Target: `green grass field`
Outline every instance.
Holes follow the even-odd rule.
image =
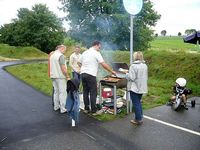
[[[195,51],[200,51],[200,47],[196,45],[192,44],[184,43],[183,38],[183,37],[172,36],[168,36],[164,37],[158,36],[160,37],[156,37],[154,41],[151,42],[151,49],[158,50],[170,50],[174,51],[178,50]]]

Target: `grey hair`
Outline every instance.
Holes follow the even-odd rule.
[[[61,48],[65,48],[66,50],[66,46],[62,44],[63,45],[58,45],[56,48],[56,50]]]

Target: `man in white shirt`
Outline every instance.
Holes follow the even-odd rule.
[[[85,111],[84,112],[88,113],[90,110],[90,103],[91,105],[91,111],[93,114],[94,115],[98,115],[99,113],[99,111],[97,111],[96,101],[97,93],[97,87],[96,74],[97,76],[98,68],[99,64],[101,64],[103,68],[112,73],[112,74],[116,74],[116,72],[112,70],[110,66],[106,63],[105,62],[100,52],[101,45],[99,41],[95,41],[94,43],[93,41],[92,47],[85,51],[85,53],[84,51],[80,60],[81,66],[81,74],[83,89],[83,98],[85,107]]]
[[[75,50],[73,51],[75,52],[70,55],[69,65],[72,69],[72,72],[73,78],[77,78],[80,82],[80,65],[79,67],[78,62],[80,62],[81,54],[80,55],[80,50],[81,50],[79,46],[76,46]]]
[[[62,45],[59,45],[52,55],[50,57],[50,77],[52,80],[54,91],[54,109],[55,111],[59,109],[60,109],[60,113],[65,113],[67,110],[65,108],[67,94],[66,89],[66,84],[67,80],[70,80],[70,78],[68,74],[67,69],[66,62],[64,54],[66,50],[66,46]]]

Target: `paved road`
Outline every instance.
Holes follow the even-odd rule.
[[[1,68],[6,65],[12,64],[15,62],[0,62],[0,140],[0,149],[11,150],[95,150],[105,150],[109,149],[116,150],[130,150],[134,149],[139,150],[165,150],[174,149],[189,150],[187,149],[196,150],[200,148],[200,97],[194,97],[198,103],[195,108],[191,108],[187,111],[174,112],[169,106],[163,106],[148,110],[144,112],[145,116],[144,123],[142,126],[136,127],[130,124],[129,121],[132,117],[132,113],[123,118],[108,122],[100,122],[86,115],[81,113],[80,120],[80,124],[74,128],[71,127],[71,123],[66,114],[61,114],[58,112],[54,112],[51,105],[51,98],[41,93],[15,78],[3,70]],[[170,126],[157,121],[160,120],[177,126]],[[154,120],[147,119],[148,116],[159,120]],[[180,129],[176,127],[184,127]]]

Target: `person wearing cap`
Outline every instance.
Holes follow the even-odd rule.
[[[66,60],[64,54],[66,51],[66,46],[62,45],[59,45],[54,52],[50,57],[50,78],[51,78],[54,90],[54,110],[56,111],[60,109],[60,113],[64,113],[67,111],[65,107],[67,94],[66,90],[66,86],[67,80],[70,80],[70,77],[67,71]]]
[[[99,41],[95,41],[94,43],[93,41],[92,47],[82,53],[82,56],[80,60],[81,68],[81,76],[83,88],[83,95],[84,105],[85,109],[84,112],[87,113],[90,111],[90,107],[91,107],[91,111],[93,115],[97,115],[101,114],[101,111],[97,111],[96,99],[97,97],[97,82],[96,78],[98,70],[99,64],[106,70],[113,74],[116,74],[116,72],[112,70],[112,69],[104,60],[100,52],[101,44]]]

